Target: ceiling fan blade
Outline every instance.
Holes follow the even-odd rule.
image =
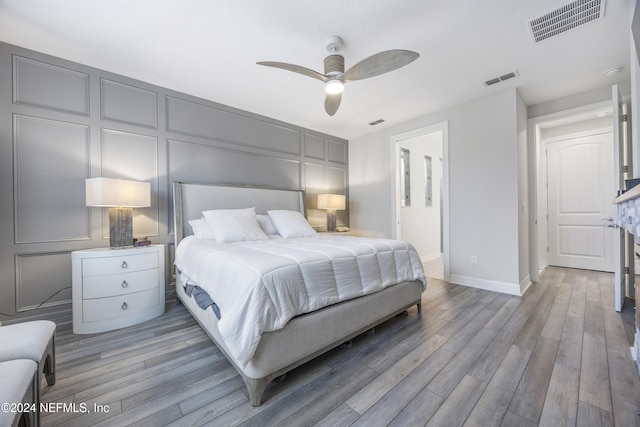
[[[338,93],[336,94],[326,94],[325,99],[325,109],[328,115],[332,116],[336,113],[340,105],[341,101],[342,93]]]
[[[346,71],[343,77],[344,81],[358,80],[372,77],[389,72],[402,67],[417,59],[420,55],[416,52],[398,49],[380,52],[362,60]]]
[[[266,62],[258,62],[256,64],[271,67],[278,68],[294,72],[307,76],[320,80],[324,82],[328,81],[328,78],[324,75],[320,73],[310,69],[297,65],[279,62],[272,62],[268,61]]]

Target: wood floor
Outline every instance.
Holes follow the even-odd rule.
[[[416,426],[640,426],[640,380],[629,355],[632,315],[614,312],[612,274],[549,267],[523,298],[459,286],[432,279],[424,295],[421,315],[413,308],[360,337],[289,373],[283,382],[268,386],[262,407],[250,406],[240,377],[181,305],[170,307],[162,317],[134,327],[101,334],[77,336],[71,333],[71,325],[59,325],[57,338],[57,382],[52,388],[42,384],[43,401],[57,404],[58,410],[43,414],[43,426],[163,426],[229,425]],[[91,413],[72,412],[61,404],[75,403],[77,412],[87,408]]]

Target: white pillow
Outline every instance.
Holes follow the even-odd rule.
[[[238,241],[250,241],[267,239],[268,237],[260,227],[257,220],[254,207],[245,209],[227,209],[203,211],[203,215],[206,221],[214,235],[217,242],[222,243],[228,243]]]
[[[195,238],[199,240],[215,240],[215,237],[208,224],[204,218],[197,219],[188,221],[193,231]]]
[[[268,235],[278,235],[278,231],[274,225],[272,221],[268,215],[257,214],[256,216],[259,224],[263,231]]]
[[[298,211],[284,210],[269,210],[268,214],[278,232],[283,238],[302,237],[315,237],[319,235],[309,224],[302,214]]]

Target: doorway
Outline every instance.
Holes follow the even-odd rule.
[[[610,272],[614,272],[614,234],[606,226],[606,218],[613,218],[615,209],[611,201],[617,187],[614,181],[613,134],[611,129],[601,131],[588,131],[580,136],[575,134],[543,140],[546,144],[548,224],[548,265]]]
[[[394,189],[396,203],[392,215],[394,226],[395,238],[410,242],[417,250],[425,267],[426,277],[449,281],[448,230],[448,171],[447,156],[448,126],[447,122],[437,124],[396,135],[391,138],[393,150],[395,184]]]
[[[583,210],[590,210],[584,208],[584,201],[557,202],[565,197],[559,196],[557,192],[564,192],[568,183],[548,182],[549,173],[554,177],[565,174],[565,180],[576,178],[575,174],[548,172],[547,152],[551,148],[551,163],[559,161],[557,156],[565,156],[564,161],[571,161],[571,150],[575,155],[579,151],[584,155],[594,149],[589,140],[592,136],[609,134],[610,143],[608,155],[613,153],[612,120],[612,104],[608,101],[534,118],[529,120],[529,134],[532,141],[530,154],[534,164],[531,170],[531,182],[535,183],[535,188],[531,193],[530,206],[536,206],[536,214],[531,217],[531,275],[533,281],[538,281],[539,273],[550,263],[552,247],[557,248],[559,253],[570,253],[587,255],[582,261],[593,261],[596,258],[589,258],[590,251],[571,246],[580,242],[576,235],[582,234],[582,238],[590,234],[590,238],[594,239],[596,226],[593,222],[589,228],[572,227],[571,223],[564,223],[564,212],[574,210],[568,204],[583,203]],[[609,184],[606,189],[605,204],[610,205],[615,193],[614,173],[610,171],[610,178],[605,180]],[[598,228],[607,235],[612,234],[602,219],[610,216],[593,213],[593,217],[598,216]],[[594,269],[603,268],[591,263],[585,262],[579,268]],[[585,182],[574,181],[574,186],[581,187]],[[560,212],[554,219],[550,209]],[[550,197],[557,206],[549,206]],[[559,238],[558,235],[568,231],[577,233],[567,233]],[[614,160],[611,156],[609,161],[612,168]],[[603,206],[599,212],[604,212],[607,208]],[[558,243],[558,239],[564,239],[564,243]],[[555,227],[555,231],[550,230],[550,226]]]

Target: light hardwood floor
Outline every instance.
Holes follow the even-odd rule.
[[[171,306],[162,317],[137,326],[101,334],[79,336],[72,334],[70,324],[59,326],[57,337],[57,382],[53,387],[42,386],[43,401],[59,404],[59,411],[43,414],[43,426],[162,426],[228,425],[417,426],[561,426],[640,426],[640,381],[629,354],[632,314],[621,314],[614,312],[612,274],[549,267],[523,298],[454,285],[431,279],[424,297],[421,315],[413,308],[354,340],[351,346],[344,345],[289,373],[283,382],[268,386],[262,407],[250,406],[240,377],[181,305]],[[91,413],[68,412],[61,403],[85,404]],[[108,411],[93,412],[95,403]]]

